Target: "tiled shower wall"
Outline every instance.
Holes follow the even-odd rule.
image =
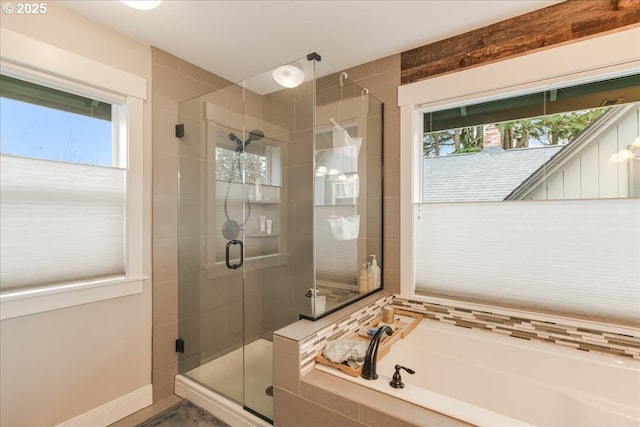
[[[161,50],[152,47],[152,83],[153,103],[152,107],[153,169],[153,319],[152,381],[155,401],[171,395],[173,391],[174,378],[178,371],[178,358],[175,349],[175,340],[178,336],[178,230],[177,223],[178,201],[178,155],[179,139],[175,138],[175,126],[178,122],[178,106],[180,102],[228,85],[226,80],[207,72]]]
[[[231,83],[156,48],[152,48],[153,136],[153,368],[154,402],[172,394],[174,377],[178,372],[178,358],[175,349],[175,340],[178,336],[178,154],[179,139],[175,138],[175,126],[178,122],[178,105],[183,101],[227,86]],[[400,155],[400,114],[397,104],[397,88],[400,84],[400,54],[348,69],[349,78],[367,89],[384,103],[384,257],[383,272],[386,290],[399,291],[400,275],[399,271],[400,225]],[[265,304],[269,306],[269,295],[265,294]]]
[[[178,148],[181,141],[175,137],[174,125],[178,123],[178,105],[186,100],[227,86],[231,83],[161,50],[152,47],[153,135],[153,356],[152,371],[155,402],[172,394],[174,377],[178,372],[178,358],[174,347],[178,332],[178,162]],[[373,94],[384,103],[384,235],[384,259],[383,270],[385,289],[399,293],[399,193],[399,157],[400,121],[397,103],[397,88],[400,84],[400,55],[398,54],[346,70],[350,78]],[[263,307],[271,307],[284,289],[279,285],[276,291],[270,293],[268,285],[263,291]],[[263,329],[269,329],[272,322],[280,323],[278,315],[263,311]],[[301,130],[291,135],[291,143],[305,136],[306,128],[297,125]],[[262,280],[266,283],[284,283],[281,276],[274,280],[266,275]],[[311,157],[311,153],[297,153],[289,151],[290,156],[302,155]],[[224,306],[225,301],[218,301],[217,305]],[[291,282],[291,288],[295,288],[295,283]]]

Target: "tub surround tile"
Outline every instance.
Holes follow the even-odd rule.
[[[326,408],[358,421],[369,426],[421,426],[432,425],[457,427],[468,426],[468,424],[444,415],[359,385],[314,369],[301,379],[300,396]]]
[[[332,385],[324,383],[319,386],[306,381],[300,381],[300,396],[301,396],[317,404],[335,411],[350,418],[358,419],[359,413],[359,405],[354,401],[332,393],[328,393],[327,390],[331,390]]]
[[[283,426],[310,427],[316,426],[331,427],[366,427],[366,425],[329,409],[325,408],[299,396],[278,387],[274,387],[274,397],[279,404],[274,406],[274,425]]]
[[[338,324],[342,322],[347,321],[349,317],[358,317],[359,313],[367,308],[370,304],[376,304],[381,299],[393,298],[393,293],[386,291],[381,291],[355,302],[350,305],[315,322],[306,320],[301,320],[286,326],[274,332],[277,335],[297,341],[306,342],[310,339],[328,328],[334,328]]]
[[[315,425],[366,426],[422,426],[431,425],[454,426],[467,426],[464,422],[358,385],[314,369],[316,355],[321,353],[327,341],[344,337],[357,330],[364,324],[380,315],[384,306],[392,304],[398,308],[419,313],[426,318],[465,328],[483,330],[529,341],[537,341],[617,357],[640,359],[640,336],[601,331],[591,328],[585,328],[494,313],[400,298],[387,290],[370,296],[326,317],[317,322],[299,321],[274,333],[274,351],[283,353],[275,359],[285,361],[275,365],[274,383],[277,403],[274,418],[276,425]]]
[[[279,336],[273,336],[274,348],[273,360],[278,362],[274,364],[274,384],[293,393],[299,393],[300,370],[298,366],[299,343]]]
[[[393,299],[392,293],[387,295],[370,303],[358,310],[343,318],[338,320],[324,328],[315,332],[309,336],[300,341],[300,364],[301,376],[313,368],[315,356],[320,353],[328,341],[345,337],[356,331],[363,325],[381,315],[383,307],[392,303]]]
[[[510,316],[432,303],[410,300],[396,297],[393,304],[399,308],[420,313],[426,318],[468,328],[486,330],[511,336],[515,338],[552,343],[573,348],[584,351],[591,351],[611,355],[618,357],[640,359],[640,336],[633,336],[602,331],[591,328],[578,327],[545,321],[532,320],[520,317]]]

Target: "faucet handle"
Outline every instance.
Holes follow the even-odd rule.
[[[415,374],[415,371],[409,368],[399,365],[396,364],[394,368],[395,368],[395,372],[392,378],[392,381],[389,382],[390,386],[394,388],[404,388],[404,384],[401,377],[400,370],[402,369],[406,371],[407,373],[411,374]]]

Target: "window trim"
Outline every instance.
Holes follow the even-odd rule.
[[[147,80],[141,77],[1,27],[0,32],[0,66],[2,73],[59,89],[124,104],[123,112],[113,120],[121,120],[122,133],[115,137],[127,139],[128,159],[126,166],[121,163],[122,156],[115,162],[127,168],[126,220],[127,224],[126,239],[126,275],[119,278],[53,285],[38,289],[7,291],[0,294],[0,316],[1,320],[130,295],[143,293],[144,281],[148,279],[149,254],[146,254],[144,214],[145,208],[143,157],[144,149],[144,102],[147,96]],[[116,146],[122,146],[121,141],[117,141]]]
[[[640,65],[640,28],[634,28],[502,61],[401,86],[398,90],[398,104],[400,109],[400,215],[401,256],[400,261],[400,294],[402,298],[457,306],[509,315],[523,316],[540,320],[570,322],[577,325],[594,324],[602,328],[623,333],[630,329],[620,325],[589,321],[499,306],[465,302],[451,298],[426,297],[415,293],[413,204],[420,200],[422,159],[421,152],[422,114],[429,111],[458,107],[472,103],[484,102],[554,87],[580,84],[597,79],[612,78],[637,72]],[[554,68],[545,65],[554,63]]]

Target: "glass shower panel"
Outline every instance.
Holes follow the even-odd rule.
[[[242,225],[246,220],[243,201],[243,155],[235,150],[237,144],[231,135],[242,123],[242,88],[234,85],[185,102],[179,106],[179,118],[185,130],[179,146],[179,332],[184,344],[184,351],[179,358],[179,371],[192,379],[240,404],[243,402],[243,272],[241,268],[232,268],[241,264],[242,254]],[[245,136],[239,132],[239,139]]]
[[[313,319],[376,289],[375,283],[362,290],[357,281],[358,268],[374,253],[382,268],[381,229],[382,177],[382,103],[311,53],[308,57],[180,104],[178,117],[185,130],[179,144],[179,332],[184,349],[179,358],[179,372],[243,406],[247,410],[267,420],[273,419],[272,344],[274,331],[297,321],[301,317]],[[288,79],[300,74],[295,86]],[[334,229],[335,219],[341,221],[339,230]]]
[[[315,317],[378,289],[382,286],[381,274],[382,265],[382,132],[382,103],[362,87],[351,80],[346,73],[328,75],[318,80],[316,115],[316,133],[314,199],[316,214],[315,228],[316,278],[316,297],[320,302],[313,313]],[[380,274],[375,273],[374,258]]]
[[[274,77],[278,70],[273,70],[244,81],[244,130],[249,135],[264,135],[261,139],[250,143],[246,148],[246,183],[248,222],[243,228],[245,232],[245,271],[244,294],[245,308],[244,327],[245,407],[270,419],[272,412],[272,357],[271,346],[274,331],[298,320],[300,313],[309,310],[309,300],[305,295],[313,283],[313,215],[312,196],[313,192],[312,163],[314,112],[314,84],[316,61],[303,58],[284,66],[285,71],[300,70],[302,81],[297,87],[289,88],[277,83]],[[256,156],[257,161],[250,163],[250,156]]]

